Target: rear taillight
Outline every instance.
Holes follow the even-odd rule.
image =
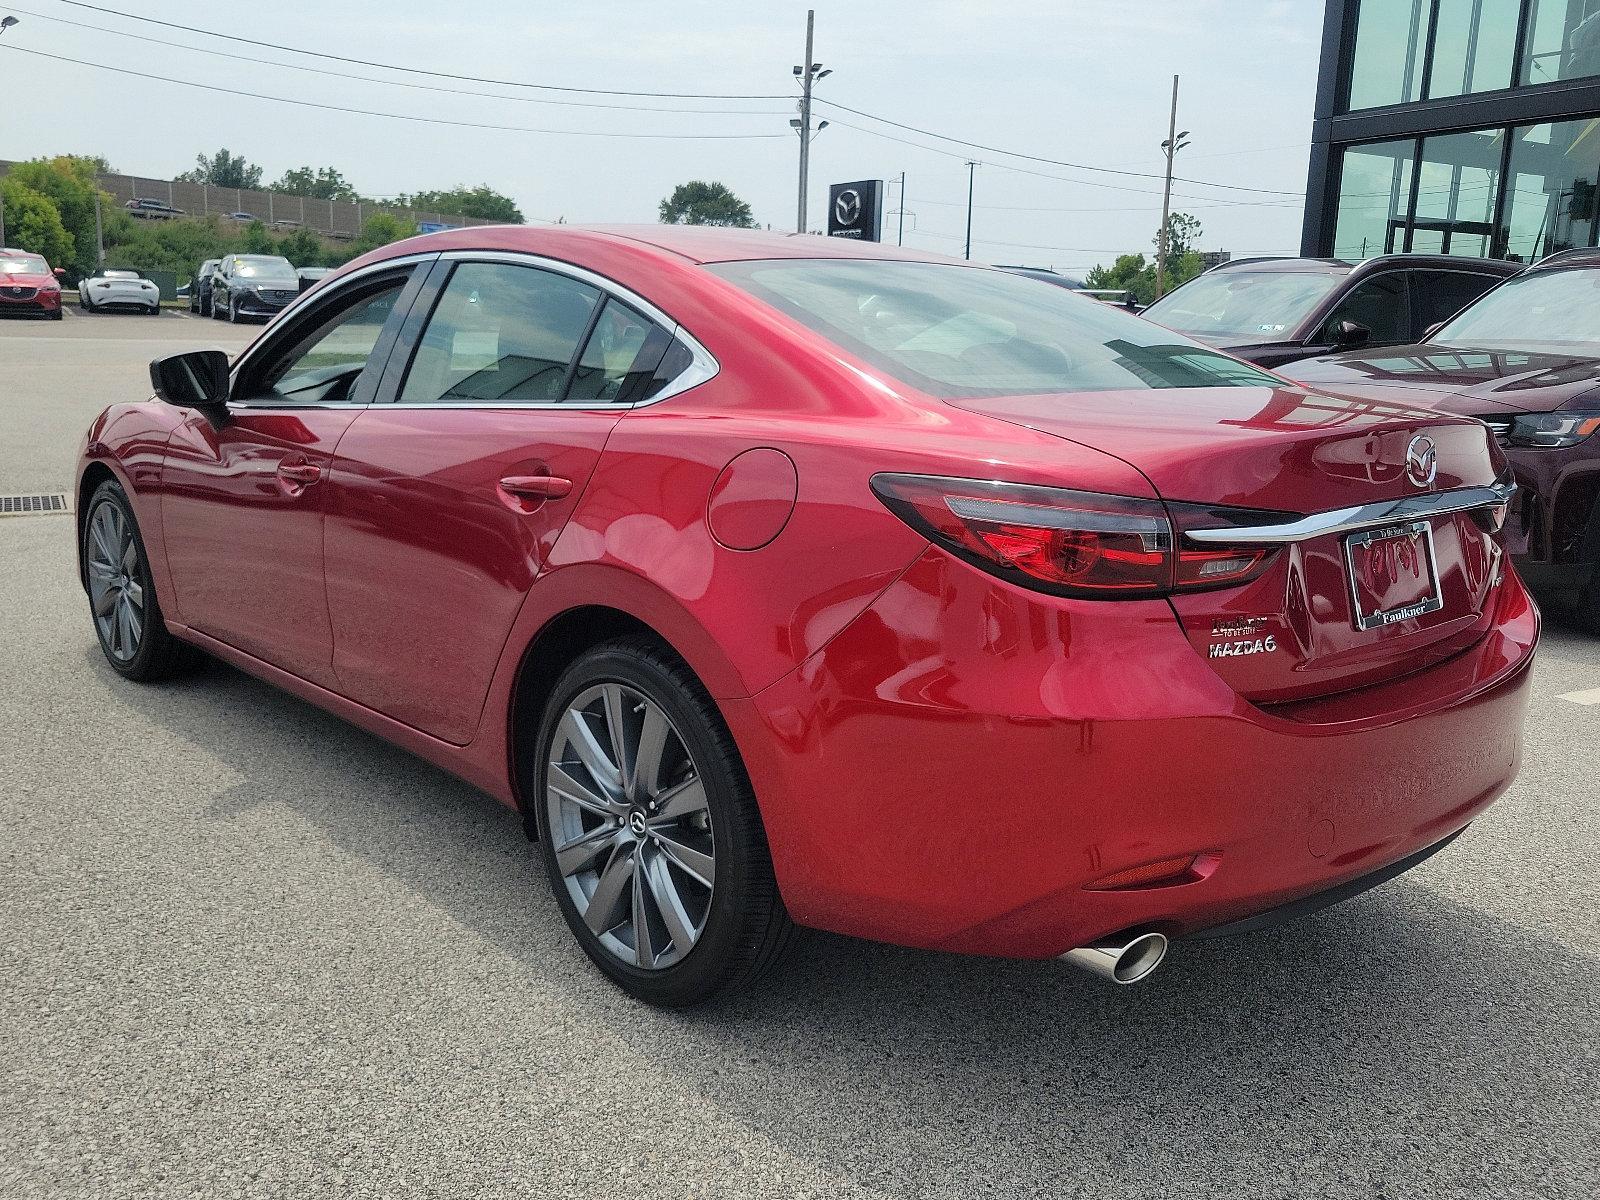
[[[873,490],[892,511],[942,547],[993,574],[1031,588],[1069,596],[1105,598],[1143,598],[1236,584],[1256,575],[1272,555],[1271,547],[1182,547],[1174,534],[1183,528],[1230,524],[1222,510],[1184,506],[1172,511],[1159,501],[1021,484],[931,476],[880,474],[871,479]]]

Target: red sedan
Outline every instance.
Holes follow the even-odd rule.
[[[20,250],[0,248],[0,314],[24,313],[43,316],[56,320],[62,319],[60,277],[65,273],[62,268],[52,269],[42,256]]]
[[[1000,271],[833,240],[678,227],[538,230],[506,227],[452,231],[402,242],[359,259],[297,300],[233,363],[207,350],[152,363],[156,398],[110,406],[87,431],[78,479],[82,576],[105,657],[124,677],[154,680],[209,652],[460,774],[521,812],[572,932],[601,971],[644,1000],[682,1005],[750,980],[778,956],[794,923],[930,949],[1071,960],[1127,983],[1155,969],[1171,937],[1254,928],[1343,899],[1410,866],[1450,841],[1515,775],[1539,617],[1499,544],[1511,488],[1501,454],[1481,423],[1383,402],[1323,397],[1107,306]]]

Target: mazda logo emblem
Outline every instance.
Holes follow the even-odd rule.
[[[629,815],[627,821],[630,831],[638,837],[642,837],[646,834],[648,826],[644,813],[634,809]]]
[[[842,226],[854,225],[861,215],[861,198],[858,192],[852,189],[848,189],[838,194],[835,200],[835,215],[837,223]]]
[[[1433,484],[1437,475],[1437,449],[1434,440],[1426,435],[1416,435],[1408,445],[1405,458],[1406,476],[1411,483],[1420,488],[1426,488]]]

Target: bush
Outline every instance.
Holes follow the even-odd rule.
[[[73,261],[74,240],[64,225],[54,203],[45,195],[8,175],[0,181],[0,200],[4,206],[6,243],[11,247],[43,255],[52,266],[70,267]]]

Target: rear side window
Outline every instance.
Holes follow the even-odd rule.
[[[1414,336],[1421,337],[1426,329],[1450,318],[1500,281],[1499,277],[1452,271],[1415,272],[1411,281]]]
[[[630,403],[640,399],[667,347],[667,337],[658,327],[620,301],[613,298],[607,300],[588,337],[565,398],[569,403]]]
[[[464,263],[455,268],[427,323],[399,398],[403,404],[555,403],[563,398],[569,369],[603,297],[598,289],[568,277],[536,268],[499,263]]]
[[[882,371],[932,395],[945,398],[1177,387],[1276,386],[1280,380],[1176,334],[1097,301],[1005,272],[951,265],[874,260],[816,259],[710,264],[709,269]]]

